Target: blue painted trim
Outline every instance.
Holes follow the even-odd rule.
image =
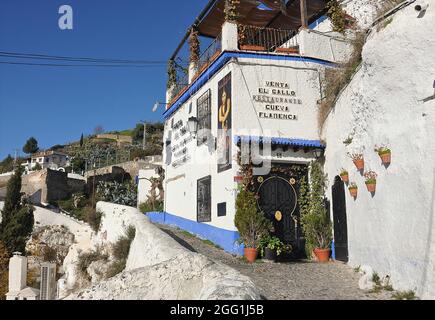
[[[313,29],[319,25],[321,23],[325,21],[328,17],[325,15],[324,15],[320,17],[308,26],[309,29]]]
[[[231,231],[215,227],[204,223],[200,223],[164,212],[151,212],[145,214],[152,222],[167,225],[174,226],[198,236],[199,238],[209,240],[218,245],[227,252],[232,254],[243,255],[244,248],[243,245],[239,245],[235,242],[240,238],[239,233],[235,231]]]
[[[323,149],[327,147],[318,140],[293,139],[289,138],[264,137],[254,136],[234,136],[234,140],[236,144],[242,141],[245,142],[249,142],[253,141],[259,143],[265,141],[263,140],[269,141],[273,144],[278,145],[285,145],[305,147],[321,148]]]
[[[325,60],[307,57],[279,55],[270,53],[260,53],[238,52],[223,52],[189,87],[172,105],[171,107],[166,110],[163,114],[164,119],[166,120],[195,94],[232,58],[246,58],[270,60],[283,61],[295,61],[315,63],[332,67],[336,67],[336,64]]]

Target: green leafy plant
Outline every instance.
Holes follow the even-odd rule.
[[[30,137],[26,142],[24,146],[23,147],[23,152],[27,154],[31,154],[36,153],[39,149],[38,145],[38,141],[33,137]]]
[[[344,33],[346,25],[346,14],[344,10],[342,8],[338,0],[329,0],[327,4],[327,15],[330,19],[332,23],[333,29],[333,31]]]
[[[137,189],[135,185],[130,182],[126,183],[110,182],[99,182],[97,188],[97,192],[98,198],[102,201],[123,205],[128,206],[136,207],[137,203]]]
[[[168,76],[167,87],[169,89],[173,87],[176,84],[177,80],[177,73],[176,69],[175,62],[174,60],[169,60],[168,64],[168,68],[167,72]]]
[[[262,238],[259,243],[259,248],[261,251],[261,255],[264,255],[264,250],[267,248],[276,252],[277,256],[279,256],[284,252],[291,252],[291,246],[285,245],[279,238],[268,235],[268,236]]]
[[[357,189],[358,189],[358,187],[356,183],[354,182],[352,182],[350,183],[348,188],[350,189],[348,190]]]
[[[362,160],[364,159],[364,155],[361,153],[347,153],[348,157],[350,158],[354,161]]]
[[[332,224],[325,205],[325,193],[327,176],[323,172],[319,162],[312,162],[310,171],[311,175],[311,184],[309,185],[305,177],[301,178],[300,197],[301,222],[306,240],[306,248],[307,254],[310,258],[314,249],[329,249],[332,241]]]
[[[408,291],[399,291],[393,294],[392,297],[397,300],[417,300],[417,297],[414,291],[410,290]]]
[[[243,188],[242,187],[237,196],[236,203],[236,212],[234,221],[240,235],[239,242],[244,244],[248,248],[258,248],[260,240],[265,236],[268,235],[271,225],[270,221],[258,210],[257,201],[254,193]]]
[[[42,168],[40,164],[39,163],[35,163],[37,164],[33,167],[33,171],[38,171],[42,170]]]
[[[380,147],[376,147],[375,149],[375,153],[376,151],[379,155],[379,156],[387,154],[391,154],[391,150],[387,147],[386,146],[382,146]]]
[[[230,22],[237,22],[240,16],[238,12],[238,7],[240,4],[240,0],[226,0],[225,5],[224,13],[225,15],[225,21]]]
[[[136,230],[133,226],[129,226],[125,231],[125,235],[120,237],[117,241],[112,248],[112,254],[114,258],[114,262],[112,262],[106,275],[107,279],[113,277],[121,272],[125,269],[127,261],[131,246],[136,234]]]
[[[378,175],[373,171],[369,171],[365,173],[364,172],[365,181],[366,179],[366,184],[376,184]]]
[[[349,146],[351,143],[352,145],[353,139],[350,135],[346,140],[343,141],[343,144],[347,146]]]
[[[345,176],[349,175],[349,173],[346,169],[342,168],[340,174],[340,176]]]
[[[190,60],[191,63],[196,63],[199,61],[200,55],[200,48],[199,33],[197,29],[193,27],[191,30],[189,40]]]

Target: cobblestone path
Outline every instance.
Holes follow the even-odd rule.
[[[356,300],[391,299],[391,292],[384,291],[376,292],[366,292],[359,289],[358,282],[360,275],[347,265],[339,262],[333,262],[326,264],[320,264],[308,261],[302,261],[287,263],[269,263],[260,261],[254,264],[248,264],[242,258],[231,255],[208,243],[181,230],[166,226],[157,225],[164,231],[188,249],[204,255],[213,260],[227,265],[250,277],[259,289],[263,297],[270,300]]]

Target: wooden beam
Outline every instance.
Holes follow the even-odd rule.
[[[308,28],[308,22],[307,7],[306,0],[300,0],[300,4],[301,18],[301,28],[306,29]]]

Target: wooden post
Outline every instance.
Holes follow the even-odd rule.
[[[307,11],[307,7],[306,0],[300,0],[300,4],[301,18],[301,28],[306,29],[308,28],[308,22]]]

